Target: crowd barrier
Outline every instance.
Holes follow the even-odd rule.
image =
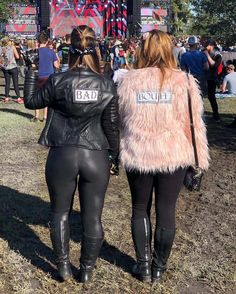
[[[225,62],[229,60],[233,60],[236,59],[236,52],[229,52],[223,51],[222,53],[221,51],[222,57],[223,62]]]

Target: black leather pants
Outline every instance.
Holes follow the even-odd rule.
[[[76,147],[52,147],[49,152],[46,165],[46,179],[50,197],[52,213],[58,217],[60,214],[62,218],[68,217],[73,201],[74,194],[78,184],[82,225],[84,234],[95,238],[99,238],[103,237],[103,231],[101,221],[102,209],[103,209],[105,193],[109,182],[109,173],[110,165],[107,150],[98,151],[94,150],[89,150]],[[79,181],[76,179],[79,175]]]

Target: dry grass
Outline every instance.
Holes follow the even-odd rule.
[[[183,293],[236,293],[235,282],[235,193],[236,189],[235,178],[236,174],[235,167],[236,137],[235,130],[226,129],[223,124],[229,122],[232,115],[236,113],[235,99],[220,100],[220,110],[223,115],[223,123],[218,125],[208,122],[212,161],[210,170],[205,176],[201,193],[190,194],[183,190],[178,200],[177,221],[178,228],[175,242],[169,264],[169,269],[162,283],[158,285],[143,284],[131,276],[131,269],[134,262],[134,252],[130,230],[130,216],[131,210],[130,195],[125,175],[123,170],[118,179],[112,177],[106,198],[103,216],[103,221],[106,240],[95,270],[92,283],[88,285],[80,285],[75,279],[65,283],[58,283],[55,269],[47,225],[50,213],[50,208],[46,185],[44,179],[44,165],[48,150],[37,145],[37,140],[42,127],[42,123],[31,123],[29,119],[31,111],[25,110],[23,106],[13,103],[5,105],[0,102],[0,136],[1,140],[0,149],[1,170],[0,189],[1,204],[0,213],[0,294],[10,293],[25,294],[89,293],[94,294],[99,293],[126,294],[143,293]],[[71,259],[75,276],[78,272],[80,249],[80,220],[78,200],[76,196],[74,204],[74,210],[71,217]],[[210,109],[207,101],[205,109]]]

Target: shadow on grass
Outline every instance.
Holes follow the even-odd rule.
[[[8,113],[13,114],[15,114],[29,119],[33,117],[33,115],[29,113],[26,113],[16,109],[0,108],[0,112]]]
[[[0,199],[1,203],[0,214],[0,237],[7,241],[10,249],[20,253],[25,258],[33,265],[47,273],[51,274],[52,278],[58,280],[56,271],[50,263],[53,263],[53,257],[52,250],[40,240],[40,238],[31,227],[31,225],[36,225],[46,227],[50,213],[50,206],[48,202],[43,201],[38,197],[32,195],[21,193],[18,191],[5,186],[0,186]]]
[[[48,222],[50,218],[50,204],[33,195],[23,193],[5,186],[0,185],[0,199],[1,203],[0,212],[0,237],[8,242],[8,245],[10,249],[20,253],[25,258],[33,265],[46,273],[50,273],[51,277],[56,280],[59,281],[55,267],[51,266],[54,262],[53,250],[40,240],[40,228],[37,232],[32,229],[32,226],[37,226],[48,227]],[[100,256],[103,259],[116,266],[121,267],[124,271],[129,272],[134,261],[131,257],[124,253],[114,246],[112,246],[105,241],[102,248]],[[82,232],[80,216],[79,212],[72,211],[70,216],[71,232],[71,238],[76,242],[81,242],[81,234]],[[78,274],[78,268],[72,267],[75,278]]]
[[[227,152],[235,152],[236,150],[236,129],[229,128],[227,127],[233,120],[235,116],[235,114],[220,114],[221,120],[219,123],[210,118],[212,117],[210,112],[205,112],[205,120],[207,127],[207,133],[209,145],[212,146],[219,148]]]
[[[122,252],[115,247],[116,246],[111,245],[105,241],[104,241],[100,255],[101,258],[118,267],[123,268],[121,269],[125,272],[131,273],[132,272],[132,268],[135,263],[135,260],[130,256],[123,252]]]

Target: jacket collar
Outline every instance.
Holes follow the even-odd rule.
[[[72,71],[83,73],[83,75],[86,75],[97,74],[90,69],[85,67],[77,67],[77,68]]]

